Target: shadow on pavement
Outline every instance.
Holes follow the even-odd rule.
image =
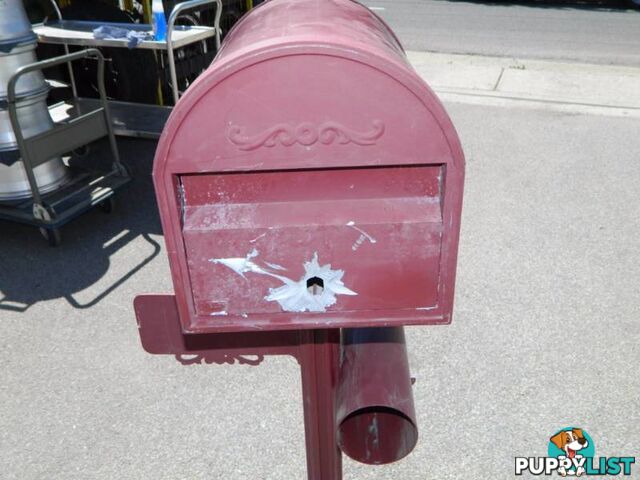
[[[114,212],[107,214],[97,207],[62,227],[62,246],[51,248],[36,228],[0,220],[0,311],[4,310],[21,312],[40,301],[64,297],[74,308],[89,308],[102,300],[122,285],[158,255],[161,249],[160,243],[150,236],[162,234],[150,173],[156,144],[152,141],[119,139],[118,144],[122,160],[130,169],[134,178],[133,182],[116,196],[116,207]],[[89,154],[73,161],[91,169],[109,164],[107,143],[99,142],[91,146]],[[114,279],[112,271],[107,280],[100,281],[113,266],[110,258],[126,247],[129,260],[123,270],[121,261]],[[99,289],[89,288],[99,282]],[[85,290],[89,290],[81,295],[75,295]]]

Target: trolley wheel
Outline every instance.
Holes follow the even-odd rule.
[[[61,243],[61,234],[59,229],[55,228],[51,229],[45,228],[39,228],[40,232],[45,239],[47,240],[48,244],[52,247],[58,247]]]
[[[114,212],[116,208],[116,203],[115,198],[112,196],[100,202],[99,205],[103,212],[109,214]]]

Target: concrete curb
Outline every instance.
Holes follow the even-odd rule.
[[[475,103],[501,104],[514,101],[532,104],[544,104],[550,108],[594,111],[603,114],[631,116],[640,116],[640,68],[623,66],[600,65],[521,59],[408,51],[407,55],[416,70],[443,99]]]

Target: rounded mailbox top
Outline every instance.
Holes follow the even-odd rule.
[[[232,30],[228,35],[218,57],[219,60],[260,48],[281,48],[285,46],[303,43],[312,44],[322,44],[367,51],[376,51],[387,58],[406,62],[403,49],[398,39],[385,22],[360,3],[350,0],[274,0],[265,2],[245,16]]]
[[[270,0],[248,13],[230,32],[214,62],[193,84],[178,103],[165,127],[156,158],[155,175],[215,171],[434,163],[462,163],[462,152],[453,126],[438,99],[410,65],[398,40],[386,24],[366,7],[352,0]]]
[[[230,32],[216,59],[179,101],[166,124],[156,155],[153,175],[183,330],[188,332],[239,331],[253,329],[319,328],[323,324],[304,315],[323,312],[332,327],[441,323],[449,323],[451,316],[464,167],[462,151],[451,121],[436,96],[410,66],[399,42],[386,24],[364,6],[350,0],[270,0],[252,11]]]

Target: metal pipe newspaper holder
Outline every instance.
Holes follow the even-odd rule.
[[[391,463],[402,459],[412,451],[418,439],[404,333],[402,327],[355,329],[327,329],[184,335],[181,329],[174,295],[142,295],[137,297],[134,304],[142,345],[150,354],[173,354],[182,365],[215,364],[235,364],[257,366],[269,355],[290,355],[296,359],[301,369],[307,468],[309,480],[338,480],[342,478],[341,452],[362,463],[376,465]]]
[[[143,348],[151,354],[173,354],[184,365],[204,363],[259,365],[266,355],[293,355],[301,365],[308,479],[342,479],[341,453],[373,466],[397,461],[409,454],[416,444],[418,434],[403,326],[445,324],[451,322],[465,160],[454,128],[439,100],[411,67],[397,39],[383,21],[365,7],[349,0],[270,0],[247,14],[229,33],[215,61],[181,99],[167,123],[156,152],[153,175],[175,293],[137,296],[134,305]]]
[[[11,122],[20,154],[31,189],[32,197],[14,202],[0,204],[0,218],[38,226],[51,245],[58,245],[61,240],[58,228],[96,205],[102,205],[107,212],[113,208],[114,194],[132,179],[120,160],[112,126],[104,85],[104,58],[97,49],[88,49],[23,66],[14,73],[8,84],[7,102]],[[100,101],[99,107],[61,123],[54,124],[52,128],[31,136],[24,136],[18,111],[19,103],[25,99],[15,93],[19,78],[32,72],[87,58],[98,60],[98,72],[97,79]],[[112,157],[111,170],[106,172],[78,170],[72,171],[71,179],[61,187],[47,194],[41,194],[34,173],[35,168],[53,157],[65,154],[106,136],[109,140]]]

